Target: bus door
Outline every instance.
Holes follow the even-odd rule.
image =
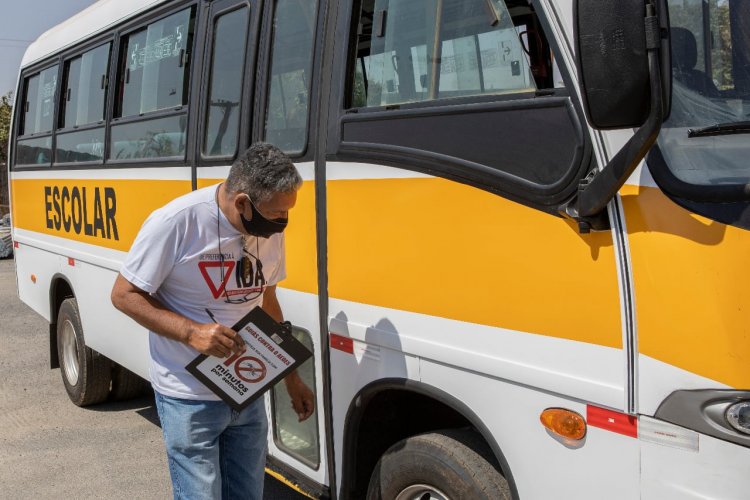
[[[504,455],[521,497],[546,498],[553,482],[560,497],[581,497],[561,470],[596,470],[602,486],[635,494],[637,443],[606,422],[625,421],[629,394],[628,346],[621,315],[620,244],[610,231],[581,234],[575,224],[555,215],[550,207],[575,191],[578,181],[595,160],[567,69],[555,67],[554,60],[567,61],[547,26],[548,16],[527,2],[464,0],[429,2],[405,0],[366,0],[339,10],[338,33],[348,33],[348,40],[336,41],[335,75],[340,93],[331,102],[326,170],[329,316],[337,476],[345,497],[363,496],[376,463],[387,450],[397,451],[406,437],[474,419],[487,427],[487,437]],[[590,408],[603,419],[605,429],[591,429],[588,445],[571,454],[540,427],[539,416],[548,407],[569,407],[585,416]],[[533,448],[537,467],[560,471],[560,480],[539,481],[535,471],[524,467]],[[610,468],[601,474],[602,450],[618,446],[621,452],[607,457]]]
[[[323,493],[329,482],[326,446],[324,384],[323,346],[320,325],[320,306],[318,288],[316,189],[314,162],[315,127],[311,125],[315,120],[320,65],[313,62],[318,55],[316,35],[320,21],[319,2],[312,0],[279,0],[266,3],[261,36],[262,44],[258,59],[258,80],[253,118],[253,140],[268,142],[279,147],[292,158],[304,181],[286,231],[287,279],[280,284],[277,293],[285,318],[293,323],[295,336],[313,352],[313,357],[299,368],[298,373],[315,394],[315,413],[304,422],[299,422],[283,383],[279,385],[268,395],[267,406],[270,413],[269,468],[278,467],[282,475],[300,484],[302,489],[316,495]]]
[[[274,144],[290,156],[305,180],[285,233],[287,278],[278,285],[277,293],[285,318],[294,324],[294,335],[313,352],[314,356],[299,369],[299,373],[316,395],[316,411],[308,420],[299,423],[283,382],[266,394],[266,403],[269,419],[268,471],[300,485],[301,490],[319,494],[328,482],[323,439],[324,433],[322,375],[319,317],[314,169],[310,144],[314,142],[308,128],[313,79],[312,75],[316,25],[318,16],[317,2],[308,0],[284,0],[262,3],[253,1],[223,0],[210,3],[210,16],[207,34],[203,97],[203,118],[199,125],[196,178],[198,188],[222,182],[236,156],[253,143],[262,141]]]

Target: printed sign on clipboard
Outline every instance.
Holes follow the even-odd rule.
[[[311,356],[311,352],[293,336],[291,330],[273,319],[259,307],[256,307],[231,328],[241,335],[245,343],[244,349],[240,354],[232,353],[227,359],[201,354],[185,368],[235,410],[241,410],[260,396]]]

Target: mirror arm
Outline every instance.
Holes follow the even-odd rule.
[[[650,82],[650,110],[647,120],[635,133],[626,144],[609,162],[602,170],[587,177],[581,182],[577,199],[565,208],[566,214],[582,222],[581,229],[585,230],[585,219],[594,217],[604,211],[609,202],[619,190],[645,156],[657,139],[663,120],[662,86],[659,50],[660,46],[660,35],[658,18],[651,3],[647,7],[647,15],[645,19]]]

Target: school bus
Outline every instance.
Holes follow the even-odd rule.
[[[9,166],[18,291],[22,300],[49,321],[50,367],[58,368],[73,403],[85,405],[136,394],[148,372],[148,333],[109,304],[111,285],[140,226],[149,213],[181,194],[222,181],[236,155],[256,141],[272,142],[292,157],[305,180],[286,235],[288,276],[278,292],[283,311],[315,355],[301,371],[318,400],[314,417],[298,424],[284,391],[268,391],[268,469],[311,497],[412,499],[503,498],[746,498],[750,493],[750,277],[749,132],[750,108],[750,2],[740,0],[103,0],[41,36],[26,52],[19,76]]]

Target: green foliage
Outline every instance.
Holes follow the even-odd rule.
[[[712,61],[713,59],[712,76],[714,81],[720,90],[732,90],[734,86],[732,71],[732,42],[730,22],[729,8],[728,4],[719,2],[711,12],[711,32],[713,37],[712,44]]]
[[[12,114],[12,109],[13,97],[12,92],[0,97],[0,165],[6,164],[8,152],[8,145],[10,130],[10,125]]]
[[[355,76],[353,84],[352,108],[367,107],[369,102],[371,106],[375,106],[380,105],[382,93],[382,85],[378,82],[370,80],[365,85],[364,75],[358,71]]]
[[[0,217],[8,212],[8,172],[6,167],[8,155],[8,144],[9,140],[13,98],[12,92],[0,97]]]

